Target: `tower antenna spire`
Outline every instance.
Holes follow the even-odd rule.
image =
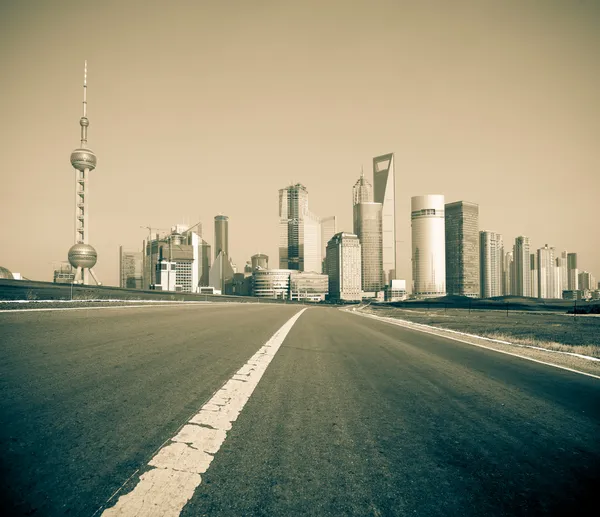
[[[83,114],[80,120],[81,132],[81,147],[86,149],[87,145],[87,128],[89,125],[89,121],[87,118],[87,60],[84,60],[84,70],[83,93]]]

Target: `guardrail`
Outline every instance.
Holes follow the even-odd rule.
[[[0,279],[0,300],[86,300],[153,300],[186,301],[231,302],[246,303],[290,303],[299,304],[294,302],[265,298],[224,295],[210,295],[190,293],[127,289],[109,286],[96,286],[72,284],[59,284],[51,282]]]

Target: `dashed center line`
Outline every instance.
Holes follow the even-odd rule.
[[[208,468],[225,439],[227,434],[248,400],[292,327],[306,309],[302,309],[290,319],[237,371],[164,447],[163,446],[147,464],[152,468],[141,475],[138,483],[131,492],[120,496],[115,505],[101,513],[105,517],[120,516],[176,517],[180,515],[182,509],[192,497],[196,489],[201,483],[201,476]]]

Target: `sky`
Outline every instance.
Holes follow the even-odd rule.
[[[600,277],[599,189],[600,185],[600,2],[583,0],[429,1],[292,1],[86,2],[0,0],[0,243],[0,265],[34,280],[52,280],[53,264],[64,261],[74,238],[74,172],[68,159],[79,143],[84,59],[88,61],[88,144],[98,157],[97,168],[90,173],[90,242],[98,251],[97,275],[104,284],[118,285],[119,246],[139,250],[149,231],[145,227],[167,229],[176,224],[203,222],[203,237],[213,245],[214,215],[229,215],[229,253],[239,268],[257,251],[268,254],[271,268],[278,265],[278,190],[295,181],[308,188],[310,210],[320,216],[337,215],[339,231],[352,231],[352,187],[362,171],[372,180],[372,157],[393,152],[396,160],[398,278],[411,279],[410,197],[415,195],[444,194],[446,202],[464,200],[480,204],[480,229],[502,233],[506,247],[519,235],[529,236],[533,250],[546,244],[578,254],[579,267]]]

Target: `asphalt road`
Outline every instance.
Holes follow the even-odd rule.
[[[596,489],[600,483],[600,380],[327,308],[310,308],[292,328],[231,430],[181,515],[333,515],[596,515]],[[299,308],[254,304],[250,305],[131,308],[0,314],[0,433],[3,515],[92,515],[133,475],[123,492],[131,490],[152,456]]]

